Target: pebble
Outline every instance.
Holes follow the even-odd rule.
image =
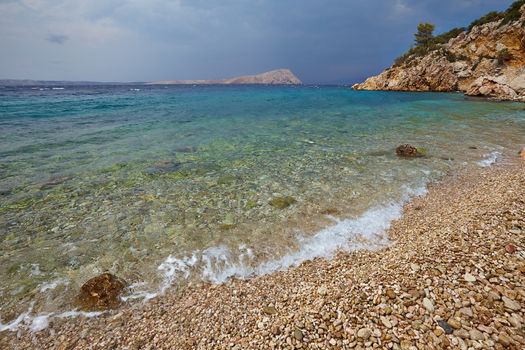
[[[517,302],[516,301],[505,296],[503,296],[502,299],[506,308],[516,311],[521,309],[521,305]]]
[[[498,342],[505,346],[510,346],[508,345],[512,344],[512,340],[508,335],[504,333],[500,333],[498,336]]]
[[[461,328],[461,323],[455,319],[450,319],[449,318],[448,323],[453,329],[457,329],[456,330]]]
[[[448,322],[441,320],[442,321],[438,321],[438,325],[443,329],[446,334],[452,334],[454,329]],[[461,326],[460,324],[458,328]]]
[[[271,306],[267,307],[265,307],[264,306],[263,311],[265,314],[272,315],[277,314],[277,309],[275,307]]]
[[[458,311],[462,314],[470,317],[473,317],[473,313],[471,309],[472,308],[470,308],[464,307],[466,308],[462,308]]]
[[[466,273],[464,276],[464,280],[468,282],[474,282],[476,281],[476,277],[475,277],[471,274],[470,273]]]
[[[317,293],[322,296],[323,296],[327,295],[328,291],[328,289],[324,286],[322,286],[318,288]]]
[[[465,339],[471,338],[469,332],[464,329],[458,329],[453,332],[453,334],[460,338]]]
[[[516,252],[517,251],[517,247],[513,244],[507,244],[505,247],[506,252],[510,254],[512,254]]]
[[[371,337],[372,331],[370,329],[366,328],[362,328],[358,330],[357,335],[358,337],[363,339],[366,340]]]
[[[298,341],[303,341],[304,336],[303,335],[302,331],[298,329],[295,329],[294,332],[294,338]]]
[[[380,319],[383,325],[388,328],[392,328],[393,326],[392,324],[388,318],[384,316],[381,316]]]
[[[513,316],[509,316],[507,319],[512,326],[517,328],[521,328],[522,324],[518,318]]]
[[[469,331],[470,339],[475,340],[483,340],[485,339],[484,335],[480,331],[475,329],[472,329]]]
[[[428,298],[424,298],[423,300],[423,304],[427,311],[432,312],[434,311],[434,306],[433,302],[429,299]]]

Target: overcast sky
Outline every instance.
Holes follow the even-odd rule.
[[[210,79],[257,73],[277,68],[289,68],[306,83],[346,82],[351,83],[382,70],[411,45],[417,22],[428,21],[436,24],[438,33],[455,27],[468,25],[472,20],[492,10],[504,10],[513,0],[0,0],[0,78],[16,78],[50,80],[147,81],[165,79]]]

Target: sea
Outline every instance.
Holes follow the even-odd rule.
[[[222,283],[232,278],[248,278],[292,267],[314,258],[330,258],[339,250],[378,249],[392,244],[385,233],[391,222],[401,216],[403,204],[416,196],[424,195],[428,184],[450,174],[505,163],[525,145],[525,104],[469,99],[458,93],[416,93],[353,91],[345,86],[201,86],[100,85],[94,86],[40,86],[0,87],[0,331],[41,330],[55,317],[99,316],[99,312],[85,312],[76,307],[75,298],[81,285],[87,280],[107,271],[125,280],[129,285],[122,297],[123,303],[144,303],[196,283]],[[409,143],[417,147],[425,156],[409,159],[396,156],[396,146]]]

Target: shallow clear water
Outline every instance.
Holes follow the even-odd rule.
[[[451,171],[490,164],[489,160],[514,155],[525,142],[525,108],[523,104],[470,101],[458,94],[374,92],[355,92],[343,87],[166,86],[90,86],[60,89],[0,88],[0,294],[0,325],[12,319],[34,302],[33,314],[73,309],[72,297],[84,280],[108,270],[134,284],[127,297],[140,299],[198,278],[219,282],[231,276],[245,276],[285,267],[313,257],[330,255],[337,248],[350,249],[385,244],[383,231],[400,212],[400,203],[427,183]],[[394,148],[403,142],[425,148],[427,157],[414,159],[396,158]],[[281,199],[290,199],[289,207],[279,208]]]

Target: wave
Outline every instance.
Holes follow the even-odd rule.
[[[162,280],[159,288],[153,289],[145,282],[136,283],[128,287],[128,294],[121,297],[123,301],[140,300],[146,302],[163,294],[177,282],[197,276],[202,280],[215,284],[221,284],[232,278],[245,279],[287,269],[317,258],[331,258],[339,251],[349,252],[362,249],[376,250],[391,244],[385,233],[393,221],[401,217],[404,204],[415,197],[426,194],[426,185],[413,189],[405,187],[402,199],[371,208],[358,217],[346,219],[331,218],[334,224],[319,231],[311,237],[301,234],[296,237],[299,248],[277,258],[257,263],[253,249],[244,244],[240,245],[233,251],[225,245],[213,246],[203,250],[196,251],[185,257],[168,256],[157,268]],[[32,315],[33,302],[26,312],[22,313],[14,320],[6,324],[0,323],[0,331],[16,331],[22,326],[35,333],[48,327],[50,318],[97,317],[104,312],[85,312],[74,310],[58,313],[43,313]],[[59,285],[70,283],[65,279],[57,279],[39,286],[41,293],[53,289]]]
[[[478,165],[482,167],[489,167],[494,164],[498,161],[501,155],[501,152],[495,151],[492,152],[484,155],[484,157],[481,161],[477,162]]]
[[[358,217],[349,219],[339,219],[331,217],[335,224],[321,230],[312,236],[298,235],[297,240],[300,248],[281,257],[256,264],[253,249],[241,243],[235,252],[224,245],[210,247],[201,251],[195,251],[191,255],[179,258],[171,254],[158,266],[158,271],[162,276],[163,282],[157,291],[148,291],[146,284],[132,286],[130,295],[124,297],[125,300],[134,299],[141,299],[148,300],[162,294],[172,286],[175,281],[188,278],[197,273],[201,280],[217,284],[221,284],[232,278],[239,278],[243,279],[268,274],[299,265],[303,262],[317,258],[332,258],[337,251],[352,251],[364,249],[375,250],[387,246],[390,242],[385,234],[392,221],[399,218],[402,214],[403,205],[414,197],[423,195],[427,192],[425,186],[414,189],[405,188],[405,192],[401,200],[374,207],[368,210]]]

